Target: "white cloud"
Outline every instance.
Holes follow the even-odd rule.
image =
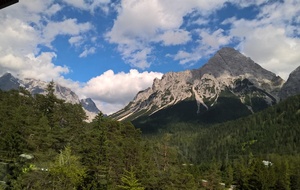
[[[230,43],[232,37],[225,34],[223,29],[218,29],[215,31],[211,31],[207,29],[199,29],[197,30],[196,30],[199,36],[199,39],[197,44],[196,42],[196,47],[194,48],[189,52],[181,50],[178,51],[177,54],[173,55],[174,60],[179,62],[182,65],[192,65],[204,57],[206,57],[210,55],[220,49],[220,47],[226,45]]]
[[[225,45],[229,43],[231,39],[231,37],[227,35],[224,35],[224,31],[223,29],[219,29],[213,32],[212,33],[206,30],[202,30],[200,31],[200,35],[202,39],[201,40],[201,44],[209,47],[215,49],[213,50],[218,50],[220,47],[221,46]]]
[[[42,80],[47,81],[58,78],[63,74],[68,73],[69,71],[68,67],[57,66],[52,63],[52,59],[56,57],[56,54],[52,52],[44,52],[36,57],[34,54],[27,54],[29,55],[23,57],[17,56],[10,54],[3,56],[0,57],[0,70],[1,74],[5,73],[7,71],[19,76],[22,78],[33,78]]]
[[[143,49],[130,49],[130,47],[126,46],[121,46],[118,48],[123,50],[121,50],[125,61],[131,65],[131,66],[136,67],[143,69],[147,68],[151,65],[150,64],[147,60],[149,59],[149,55],[151,51],[151,48],[144,47]]]
[[[68,42],[73,46],[76,46],[77,47],[83,44],[84,40],[85,39],[81,36],[72,36],[69,40]]]
[[[91,47],[89,48],[85,48],[85,50],[78,56],[81,58],[86,57],[91,54],[94,54],[96,52],[96,48],[95,47]]]
[[[88,81],[83,89],[82,88],[81,94],[85,94],[85,96],[93,98],[97,102],[100,109],[102,111],[105,113],[111,113],[117,111],[126,105],[130,101],[133,99],[137,92],[151,86],[154,78],[161,78],[162,73],[152,72],[141,72],[141,73],[134,69],[133,69],[128,73],[121,72],[119,73],[115,73],[111,70],[106,71],[101,75],[94,78]]]
[[[193,24],[197,25],[202,26],[200,25],[205,25],[209,23],[209,19],[207,18],[203,18],[201,17],[197,19],[190,22],[189,21],[189,25],[195,25]]]
[[[59,35],[73,35],[71,36],[82,34],[80,33],[84,33],[92,29],[92,24],[88,22],[82,23],[77,23],[77,19],[66,19],[66,20],[59,22],[49,22],[44,29],[43,32],[44,43],[49,46],[51,46],[51,42]]]
[[[45,11],[45,15],[46,14],[49,16],[51,16],[55,14],[61,10],[62,10],[63,7],[61,5],[57,4],[53,4],[52,6],[51,4],[51,7]]]
[[[8,19],[10,18],[0,17],[1,26],[0,29],[0,56],[7,55],[5,54],[13,53],[18,55],[22,54],[26,54],[34,52],[37,52],[37,46],[38,42],[41,38],[40,37],[40,33],[33,27],[19,19],[14,18]]]
[[[145,48],[152,50],[154,43],[162,42],[164,46],[184,44],[191,39],[188,32],[184,29],[181,28],[184,21],[184,16],[196,10],[203,15],[209,14],[220,8],[225,1],[223,0],[214,0],[210,1],[202,0],[188,0],[184,1],[180,0],[153,0],[149,1],[145,0],[123,0],[118,10],[118,15],[111,30],[106,35],[107,39],[110,43],[114,43],[118,45],[118,49],[121,53],[125,61],[130,62],[131,65],[141,68],[151,64],[148,59],[151,55],[153,51],[149,51],[142,61],[138,58],[139,62],[135,62],[134,56]]]
[[[195,51],[191,53],[185,51],[180,50],[177,54],[173,56],[174,58],[174,60],[179,61],[180,64],[183,65],[188,63],[192,63],[192,64],[201,59],[202,58],[201,54],[200,54],[196,51]]]
[[[23,77],[33,77],[39,79],[48,81],[57,78],[61,78],[63,74],[68,73],[70,69],[65,66],[57,66],[52,62],[56,57],[56,52],[41,52],[40,45],[46,45],[50,46],[54,39],[55,40],[58,35],[65,35],[70,36],[69,44],[70,43],[78,46],[84,43],[84,39],[78,36],[86,33],[92,30],[93,26],[89,22],[83,23],[78,22],[76,19],[68,18],[64,18],[63,21],[52,21],[51,18],[60,11],[61,11],[63,7],[52,0],[45,0],[41,1],[37,0],[32,0],[28,2],[21,1],[14,5],[1,10],[0,19],[1,26],[0,29],[0,72],[1,74],[8,71],[16,75]]]
[[[176,30],[174,31],[167,31],[161,35],[159,37],[159,41],[162,41],[163,45],[167,46],[174,45],[181,45],[186,43],[191,40],[191,37],[189,32],[184,30]]]
[[[79,9],[90,11],[92,13],[94,13],[95,10],[99,8],[106,13],[108,13],[109,9],[109,6],[110,0],[94,0],[90,1],[82,0],[63,0],[63,2],[67,3],[67,4]]]
[[[250,7],[248,6],[254,5],[259,6],[261,5],[270,2],[267,0],[253,0],[249,1],[241,0],[230,0],[228,1],[236,5],[241,8]]]
[[[77,8],[82,9],[88,9],[88,4],[86,4],[84,0],[63,0],[64,2]]]

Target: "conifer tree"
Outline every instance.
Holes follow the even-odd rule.
[[[123,176],[122,175],[121,180],[123,184],[124,185],[118,185],[119,188],[125,190],[143,190],[145,189],[136,177],[135,172],[134,173],[132,166],[130,170],[130,171],[125,170]]]

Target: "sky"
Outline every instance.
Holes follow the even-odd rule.
[[[252,59],[263,67],[273,72],[286,80],[290,72],[300,65],[300,0],[294,0],[199,0],[33,0],[19,0],[19,3],[0,10],[0,75],[9,72],[20,78],[33,78],[48,81],[52,80],[70,88],[82,98],[91,97],[103,113],[109,114],[119,110],[129,103],[139,91],[151,86],[154,78],[161,78],[164,73],[200,68],[212,56],[221,48],[226,46],[233,47]]]

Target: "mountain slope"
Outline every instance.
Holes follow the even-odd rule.
[[[279,97],[282,99],[286,99],[287,97],[295,95],[300,94],[300,66],[294,70],[289,76],[288,80],[286,82],[282,87],[279,93]]]
[[[1,77],[0,78],[0,89],[4,91],[7,91],[13,89],[18,89],[20,85],[19,80],[11,75],[10,73],[6,73]]]
[[[299,153],[300,149],[299,127],[300,125],[300,95],[290,97],[279,103],[258,113],[237,120],[219,124],[206,128],[198,129],[201,130],[196,137],[194,146],[198,152],[205,152],[205,154],[198,154],[198,160],[211,160],[213,157],[218,158],[224,158],[227,156],[225,155],[234,157],[238,155],[247,154],[251,151],[254,155],[277,154],[290,154]]]
[[[16,90],[20,88],[18,87],[23,87],[27,90],[32,94],[45,94],[48,83],[44,81],[34,79],[30,78],[26,78],[22,80],[15,77],[11,74],[7,73],[0,77],[0,89],[6,91],[14,89]],[[55,90],[54,94],[55,94],[57,98],[64,100],[69,103],[76,104],[81,104],[90,120],[94,118],[99,112],[99,110],[96,106],[94,102],[89,98],[80,100],[76,93],[72,91],[72,90],[61,85],[57,83],[55,83]]]
[[[154,80],[152,87],[138,93],[132,102],[131,102],[123,109],[110,116],[119,120],[130,120],[139,127],[148,124],[150,128],[154,120],[155,125],[164,122],[168,122],[166,116],[171,121],[178,120],[182,121],[211,122],[221,122],[247,115],[265,108],[278,102],[278,93],[284,81],[273,73],[264,69],[253,61],[232,48],[221,48],[202,68],[195,70],[189,70],[175,73],[173,72],[165,74],[161,80],[157,79]]]

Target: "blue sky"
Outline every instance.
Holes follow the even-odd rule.
[[[159,78],[166,72],[200,68],[218,50],[225,46],[230,46],[235,48],[251,58],[265,68],[286,79],[291,71],[300,65],[300,2],[296,0],[281,1],[277,0],[208,0],[114,0],[20,0],[20,2],[9,7],[0,10],[0,75],[8,71],[21,78],[29,77],[47,81],[53,80],[71,88],[82,98],[90,96],[104,113],[112,113],[124,107],[135,95],[139,91],[151,86],[154,78]]]

